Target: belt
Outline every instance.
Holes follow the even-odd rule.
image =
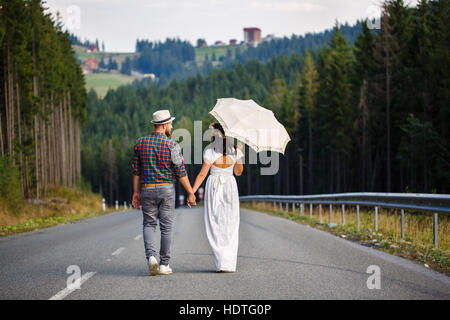
[[[141,184],[141,187],[145,188],[148,187],[152,187],[164,185],[170,185],[174,184],[173,182],[170,182],[166,183],[155,183],[145,184]]]

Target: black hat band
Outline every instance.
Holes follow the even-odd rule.
[[[169,117],[169,118],[162,120],[157,121],[153,120],[154,125],[155,124],[157,124],[168,121],[173,117]]]

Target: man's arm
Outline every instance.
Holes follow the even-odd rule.
[[[185,169],[183,156],[182,155],[180,146],[176,143],[172,146],[171,153],[171,157],[174,171],[175,175],[182,185],[188,194],[187,205],[188,203],[189,209],[192,205],[196,205],[196,199]]]
[[[187,205],[188,203],[189,208],[191,208],[191,205],[196,205],[196,198],[195,196],[189,180],[187,176],[187,175],[178,179],[188,194]]]
[[[140,192],[140,177],[141,165],[140,160],[138,139],[134,147],[134,154],[132,160],[132,172],[133,180],[132,178],[133,187],[133,191],[132,204],[134,208],[139,209],[140,209],[141,205]]]
[[[133,191],[132,204],[134,208],[139,209],[140,209],[141,205],[140,192],[140,176],[138,176],[133,174]]]

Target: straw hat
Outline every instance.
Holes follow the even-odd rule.
[[[153,120],[151,120],[151,123],[156,124],[165,124],[170,122],[174,120],[175,118],[176,117],[171,117],[169,110],[159,110],[153,113]]]

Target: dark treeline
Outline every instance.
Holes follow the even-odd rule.
[[[305,53],[307,50],[314,51],[326,45],[334,33],[332,29],[317,33],[308,33],[304,35],[292,35],[290,38],[286,37],[264,42],[255,47],[250,47],[244,51],[238,50],[236,54],[235,60],[244,64],[253,59],[264,62],[275,56],[284,55],[290,55],[294,53],[301,54]],[[346,24],[339,26],[339,30],[349,44],[353,44],[361,30],[362,22],[359,21],[353,26]]]
[[[126,62],[131,64],[132,68],[143,73],[153,73],[158,77],[162,76],[169,78],[173,77],[189,66],[187,65],[189,62],[194,63],[195,57],[195,51],[193,46],[189,42],[176,39],[166,39],[165,43],[161,42],[154,43],[147,40],[138,40],[136,42],[136,51],[137,55],[134,59],[130,59]],[[130,67],[126,66],[122,72],[127,73]]]
[[[195,59],[195,49],[189,42],[176,39],[168,39],[164,42],[158,42],[154,43],[147,40],[136,40],[136,50],[137,56],[134,58],[127,58],[121,66],[121,73],[130,75],[133,69],[142,73],[154,73],[159,79],[159,87],[164,87],[174,78],[181,80],[200,73],[201,75],[205,76],[214,68],[212,62],[219,61],[218,67],[230,68],[236,61],[245,64],[251,60],[266,61],[275,56],[284,55],[290,55],[294,53],[302,54],[307,50],[314,50],[327,44],[333,32],[332,30],[327,30],[319,33],[309,33],[304,36],[298,36],[294,35],[290,38],[286,37],[282,39],[264,42],[257,47],[236,47],[234,55],[231,49],[228,49],[226,55],[217,59],[214,53],[209,57],[200,65],[196,64]],[[353,43],[361,28],[361,21],[353,26],[347,24],[339,26],[340,30],[349,43]],[[201,38],[198,44],[203,43]]]
[[[45,14],[40,0],[0,0],[0,142],[1,170],[15,170],[19,172],[18,176],[19,184],[14,181],[1,182],[5,189],[0,191],[4,197],[8,185],[20,185],[23,196],[39,198],[45,196],[48,185],[60,185],[70,186],[80,182],[81,172],[80,139],[80,127],[86,116],[86,93],[84,80],[81,69],[74,56],[68,34],[62,31],[61,25],[52,21],[49,15]]]
[[[84,40],[86,41],[83,41],[77,36],[71,33],[68,34],[68,39],[70,40],[73,45],[77,45],[82,46],[88,48],[93,45],[95,45],[96,46],[98,50],[103,49],[103,48],[100,48],[98,39],[95,40],[95,42],[92,42],[87,39]],[[102,41],[102,46],[104,47],[104,45]]]
[[[449,29],[445,26],[449,18],[449,1],[420,1],[415,8],[406,7],[402,0],[386,1],[382,7],[381,30],[369,30],[364,22],[355,43],[351,46],[336,26],[327,45],[301,55],[296,54],[274,57],[264,64],[251,59],[247,64],[236,63],[229,69],[213,69],[207,77],[198,75],[181,82],[175,80],[162,89],[145,82],[138,82],[109,92],[104,99],[98,99],[93,91],[88,94],[88,123],[83,135],[83,174],[92,183],[94,190],[101,190],[111,200],[129,200],[131,195],[130,160],[135,139],[149,132],[152,112],[167,107],[176,117],[175,128],[186,128],[192,133],[194,120],[203,120],[204,129],[213,119],[208,114],[220,97],[251,98],[265,107],[273,110],[279,121],[285,125],[292,139],[288,145],[284,156],[280,156],[280,170],[275,176],[260,176],[259,165],[245,165],[244,173],[238,180],[240,194],[300,194],[360,191],[399,192],[427,192],[448,193],[450,189],[450,146]],[[199,169],[199,165],[189,165],[188,171],[192,180]]]

